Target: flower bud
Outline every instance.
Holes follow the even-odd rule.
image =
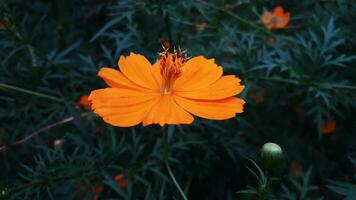
[[[10,189],[9,189],[5,187],[1,187],[0,190],[0,199],[9,199],[10,193]]]
[[[268,143],[264,144],[261,150],[261,156],[262,162],[265,168],[270,169],[271,169],[279,165],[283,158],[283,152],[281,148],[278,144],[272,143]]]

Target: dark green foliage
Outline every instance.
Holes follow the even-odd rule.
[[[0,199],[93,199],[95,186],[102,185],[104,190],[99,194],[101,199],[180,199],[179,195],[169,177],[162,160],[162,135],[159,126],[123,128],[112,127],[90,112],[77,104],[80,96],[89,94],[93,89],[107,87],[96,75],[100,68],[106,66],[116,67],[119,56],[134,52],[142,54],[154,62],[161,47],[161,40],[169,41],[173,46],[187,49],[189,56],[202,55],[215,58],[217,63],[224,67],[224,73],[238,75],[246,87],[240,97],[246,100],[244,113],[227,121],[212,121],[195,118],[195,124],[165,128],[169,130],[169,159],[178,181],[190,199],[251,199],[251,196],[240,198],[236,192],[247,189],[247,185],[256,186],[256,179],[247,167],[256,172],[256,168],[250,164],[249,157],[259,163],[260,147],[267,142],[274,142],[282,147],[285,157],[283,165],[273,173],[274,177],[279,177],[267,191],[271,198],[292,200],[353,198],[356,191],[354,179],[355,163],[351,164],[348,158],[355,155],[356,131],[356,38],[356,1],[339,0],[321,1],[298,0],[282,1],[247,0],[179,1],[157,0],[32,0],[0,0]],[[292,16],[289,25],[284,29],[269,31],[259,21],[264,10],[271,10],[281,4]],[[323,134],[322,129],[329,118],[336,122],[336,130],[331,134]],[[120,188],[113,178],[121,172],[129,182],[126,188]],[[54,147],[54,140],[61,141],[60,145]]]
[[[356,194],[356,183],[355,185],[356,178],[356,174],[354,174],[353,179],[353,183],[348,182],[334,181],[330,181],[330,185],[328,185],[328,189],[329,188],[335,192],[342,195],[346,197],[345,200],[351,200],[355,198]],[[356,160],[355,160],[351,158],[350,160],[351,160],[354,167],[356,166]]]

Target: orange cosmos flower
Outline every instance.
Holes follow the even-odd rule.
[[[90,110],[91,106],[91,101],[89,100],[87,95],[83,95],[83,97],[82,95],[79,101],[79,104],[83,106],[85,109]]]
[[[336,127],[336,122],[334,120],[330,119],[329,119],[325,121],[324,126],[322,130],[322,133],[328,135],[326,134],[331,134],[335,131]]]
[[[121,189],[126,188],[126,187],[128,183],[128,178],[127,180],[121,172],[120,174],[116,175],[114,179],[115,179],[116,183],[118,184]]]
[[[162,126],[166,124],[188,124],[192,123],[194,119],[191,114],[204,118],[216,120],[222,120],[235,117],[236,113],[243,113],[243,108],[244,100],[234,97],[242,91],[244,86],[240,85],[240,79],[232,75],[222,76],[223,69],[216,64],[213,59],[207,59],[202,56],[198,56],[190,59],[182,52],[176,50],[172,55],[166,48],[160,55],[159,60],[153,65],[143,56],[138,54],[132,53],[127,57],[121,56],[118,63],[120,71],[110,68],[102,68],[97,74],[111,87],[97,90],[91,92],[89,99],[92,103],[92,109],[108,123],[115,126],[126,127],[137,125],[142,122],[145,126],[151,124],[159,124]]]
[[[269,12],[270,11],[265,11],[262,16],[262,21],[265,26],[269,29],[275,28],[277,29],[281,29],[287,26],[289,22],[290,18],[290,12],[288,12],[284,13],[283,7],[279,6],[274,9],[273,13]]]

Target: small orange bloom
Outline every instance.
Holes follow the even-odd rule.
[[[273,13],[269,12],[270,11],[265,11],[262,16],[262,21],[265,26],[269,29],[275,28],[276,29],[281,29],[287,26],[289,22],[290,18],[290,12],[288,12],[284,13],[283,7],[279,6],[274,9]]]
[[[92,109],[108,123],[115,126],[126,127],[137,125],[142,122],[143,125],[158,124],[162,126],[166,124],[188,124],[192,123],[194,119],[191,114],[204,118],[216,120],[223,120],[235,117],[236,113],[243,113],[244,100],[234,97],[244,89],[244,86],[240,85],[240,79],[232,75],[222,76],[223,68],[214,63],[214,59],[207,59],[202,56],[194,57],[190,59],[181,51],[175,51],[172,55],[166,48],[160,55],[159,60],[153,65],[142,55],[131,53],[128,57],[121,56],[118,63],[120,71],[110,68],[103,67],[97,74],[111,87],[92,91],[88,99],[92,102]]]
[[[103,191],[104,189],[102,185],[98,184],[97,183],[94,187],[94,193],[93,200],[98,200],[100,195]]]
[[[328,135],[328,134],[332,134],[335,131],[336,127],[336,122],[334,120],[330,119],[329,119],[325,121],[324,126],[322,129],[322,133]]]
[[[249,96],[257,103],[255,104],[260,104],[264,102],[264,98],[265,90],[262,88],[258,88],[260,89],[256,89],[249,92]]]
[[[128,183],[128,179],[126,179],[122,173],[119,174],[114,177],[116,178],[114,178],[117,183],[121,189],[127,188],[126,187]]]
[[[85,109],[90,110],[91,106],[91,101],[89,100],[87,95],[83,95],[83,97],[82,95],[79,102],[80,106],[81,104]]]

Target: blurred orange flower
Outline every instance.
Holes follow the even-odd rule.
[[[85,109],[90,110],[91,108],[91,102],[88,98],[88,95],[85,95],[81,96],[81,97],[79,101],[79,104],[83,106]]]
[[[336,123],[333,119],[329,119],[325,121],[324,126],[322,129],[322,133],[327,135],[330,134],[334,133],[334,132],[336,128]]]
[[[258,88],[260,89],[251,90],[249,93],[250,98],[251,98],[257,103],[255,104],[260,104],[264,102],[265,90],[262,88]]]
[[[100,195],[103,191],[104,189],[102,185],[98,184],[97,183],[94,187],[94,193],[93,200],[98,200]]]
[[[290,163],[290,170],[293,177],[297,179],[301,177],[303,174],[303,168],[302,166],[298,161],[294,160]]]
[[[121,189],[127,188],[126,187],[128,183],[128,178],[127,180],[121,172],[120,174],[116,175],[114,179]]]
[[[6,28],[11,25],[9,17],[6,16],[0,19],[0,31],[8,29]]]
[[[235,117],[236,113],[243,113],[244,100],[234,97],[244,89],[244,86],[240,85],[240,79],[232,75],[222,76],[223,68],[214,63],[214,59],[207,59],[202,56],[199,56],[189,59],[184,52],[176,51],[169,53],[167,49],[160,53],[160,59],[153,65],[142,55],[131,53],[128,57],[121,56],[118,63],[120,71],[110,68],[103,67],[97,74],[111,87],[92,91],[88,99],[92,102],[92,109],[108,123],[115,126],[126,127],[137,125],[142,122],[144,126],[152,124],[159,124],[162,126],[166,124],[188,124],[192,123],[194,119],[191,114],[204,118],[216,120],[223,120]]]
[[[281,29],[287,26],[289,22],[290,18],[290,12],[286,12],[285,14],[283,7],[279,6],[274,9],[273,13],[269,12],[270,11],[265,11],[262,16],[262,21],[265,26],[269,29],[275,28],[276,29]]]

